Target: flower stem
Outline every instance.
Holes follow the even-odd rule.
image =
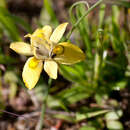
[[[39,119],[38,125],[36,129],[37,130],[42,130],[43,128],[44,122],[45,112],[47,104],[47,99],[49,94],[49,90],[51,86],[52,82],[52,80],[53,79],[49,78],[48,83],[48,87],[45,93],[45,98],[42,105],[41,112],[40,121]]]
[[[99,1],[89,8],[85,14],[79,18],[77,22],[72,26],[72,28],[69,32],[66,38],[67,41],[70,37],[72,33],[77,26],[82,20],[85,16],[86,16],[96,7],[104,0],[99,0]]]

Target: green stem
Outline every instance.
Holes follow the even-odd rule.
[[[45,94],[45,98],[42,105],[41,111],[41,115],[39,123],[39,128],[36,129],[38,130],[42,130],[43,128],[44,120],[46,107],[47,105],[47,99],[49,94],[49,90],[51,86],[52,82],[52,80],[53,79],[49,78],[48,83],[48,87]]]
[[[97,87],[98,86],[98,82],[100,77],[100,72],[102,65],[103,52],[102,43],[102,34],[103,36],[102,32],[99,31],[101,30],[98,30],[96,42],[96,53],[95,57],[94,72],[94,81],[93,79],[94,83],[94,87]]]
[[[90,12],[100,4],[103,0],[99,0],[98,2],[93,5],[93,6],[89,8],[85,14],[79,18],[77,22],[73,25],[71,30],[69,32],[66,38],[67,41],[70,37],[72,33],[77,26],[82,20],[83,18],[87,16]]]
[[[72,13],[73,8],[78,5],[83,4],[85,4],[89,10],[89,5],[87,1],[79,1],[75,3],[70,7],[69,12],[70,20],[73,25],[74,21],[78,21],[75,19],[73,22],[74,16]]]

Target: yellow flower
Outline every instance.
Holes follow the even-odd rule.
[[[63,35],[66,29],[68,23],[62,23],[64,24],[60,24],[52,33],[52,29],[51,27],[47,25],[40,29],[38,29],[32,34],[28,34],[24,37],[30,37],[30,40],[31,44],[26,43],[22,42],[15,42],[11,43],[10,48],[16,52],[27,56],[34,56],[27,60],[24,66],[22,76],[24,82],[27,88],[31,89],[34,88],[39,79],[42,70],[44,67],[44,69],[51,78],[55,79],[57,78],[58,64],[59,63],[69,65],[79,62],[85,59],[85,56],[81,49],[75,45],[67,42],[58,43]],[[44,64],[43,66],[43,62],[44,60]]]

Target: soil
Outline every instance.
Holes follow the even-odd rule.
[[[3,98],[6,103],[5,102],[6,109],[2,116],[0,118],[0,130],[16,130],[16,129],[21,130],[30,129],[28,130],[33,130],[37,123],[39,112],[37,108],[32,102],[30,99],[28,94],[22,89],[20,89],[18,94],[16,98],[11,101],[10,102],[8,98],[9,92],[8,85],[3,83],[4,86],[2,91],[3,93]],[[36,28],[36,24],[34,27],[33,19],[39,17],[39,15],[43,4],[42,1],[44,0],[8,0],[7,2],[7,6],[10,12],[13,14],[20,16],[28,22],[32,27],[34,29]],[[81,122],[76,124],[72,124],[58,119],[53,118],[49,113],[47,113],[45,119],[46,128],[43,130],[50,130],[54,128],[56,129],[54,130],[78,130],[81,126],[85,124],[85,122]],[[119,92],[117,92],[120,99],[118,99],[121,105],[124,112],[122,119],[121,119],[125,127],[125,130],[130,130],[130,89],[127,88]],[[77,0],[64,0],[58,1],[60,0],[54,0],[53,3],[53,7],[56,13],[56,15],[60,23],[66,20],[67,20],[68,12],[68,7],[69,7]],[[19,117],[19,115],[23,115],[23,114],[29,117],[29,120],[24,120],[20,119],[23,117]],[[6,112],[18,113],[16,114],[18,115],[12,115]],[[89,4],[93,4],[96,0],[92,0],[88,2],[92,2]],[[20,31],[21,35],[23,35],[23,30]],[[117,97],[118,96],[113,97],[114,93],[112,97],[116,99]],[[32,111],[36,111],[35,110],[37,111],[33,113]],[[33,116],[33,121],[32,119]]]

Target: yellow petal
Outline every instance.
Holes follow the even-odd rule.
[[[32,36],[31,39],[31,45],[35,47],[36,47],[40,44],[44,46],[46,49],[50,50],[51,48],[51,44],[49,38],[48,40],[44,38],[46,37],[41,37],[41,38],[36,36]]]
[[[48,39],[50,38],[48,38],[51,33],[51,27],[47,25],[48,26],[46,26],[41,29],[37,29],[31,36],[30,34],[26,35],[26,37],[30,37],[31,39],[31,45],[35,47],[39,46],[37,45],[40,44],[44,45],[45,48],[50,49],[50,47],[52,44],[52,42]]]
[[[56,79],[57,77],[58,65],[55,61],[51,60],[45,60],[44,65],[44,69],[47,73],[52,79]]]
[[[34,57],[30,57],[32,58],[29,58],[26,62],[24,66],[22,75],[23,79],[24,82],[26,87],[29,89],[30,89],[34,88],[40,77],[41,72],[43,67],[43,62],[40,60],[38,60]]]
[[[31,42],[32,47],[34,44],[35,42],[35,44],[40,42],[41,44],[44,39],[45,42],[45,36],[42,29],[40,28],[38,28],[38,30],[37,28],[33,34],[28,34],[23,37],[29,37]],[[35,41],[35,39],[36,39],[36,40]]]
[[[28,34],[24,36],[26,38],[27,37],[31,38],[32,35],[30,34]]]
[[[41,37],[44,35],[43,32],[42,28],[37,28],[39,29],[36,29],[32,35],[32,36],[36,36]]]
[[[53,32],[50,38],[51,41],[56,44],[57,43],[59,42],[63,35],[65,31],[68,24],[69,23],[62,23],[64,24],[60,24]]]
[[[62,64],[65,64],[70,65],[81,61],[85,59],[85,55],[81,49],[77,46],[73,44],[66,42],[62,42],[64,43],[59,43],[53,50],[54,56],[54,60]],[[60,52],[59,54],[58,52],[54,50],[59,50]],[[60,48],[59,47],[63,49],[58,49],[56,48]],[[56,55],[55,53],[56,52]]]
[[[49,39],[51,35],[52,31],[52,28],[48,25],[47,25],[42,28],[42,29],[45,36],[45,37]]]
[[[16,52],[23,55],[29,56],[33,55],[32,49],[30,45],[26,43],[22,42],[13,42],[12,44],[11,42],[10,48]]]
[[[52,28],[48,25],[44,26],[43,28],[39,28],[35,30],[35,32],[31,35],[34,36],[42,37],[43,35],[47,38],[49,38],[52,32]]]
[[[44,26],[43,28],[39,28],[35,30],[35,31],[32,35],[30,34],[25,35],[24,37],[30,37],[35,36],[40,38],[45,37],[49,39],[50,36],[52,32],[52,28],[48,25]]]

